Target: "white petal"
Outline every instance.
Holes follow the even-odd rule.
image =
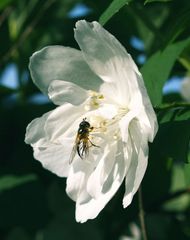
[[[115,37],[102,28],[100,24],[96,22],[89,23],[84,20],[77,22],[75,32],[75,37],[82,51],[87,62],[93,71],[99,76],[106,82],[104,87],[101,87],[102,91],[106,94],[106,88],[109,88],[109,93],[107,96],[114,98],[117,103],[123,104],[127,104],[132,96],[133,94],[133,82],[136,81],[136,73],[139,73],[137,67],[135,67],[130,55],[128,54],[124,48]]]
[[[122,141],[126,143],[128,142],[129,126],[130,123],[138,114],[139,109],[134,109],[133,111],[129,111],[120,121],[119,123],[121,134]]]
[[[113,80],[114,79],[109,79],[110,74],[108,73],[113,70],[114,64],[113,66],[107,65],[107,62],[116,56],[121,57],[125,57],[127,53],[126,52],[126,51],[121,44],[117,41],[115,37],[109,33],[103,28],[101,26],[98,22],[93,21],[95,22],[90,23],[85,21],[86,20],[81,20],[76,23],[75,36],[75,38],[79,45],[82,51],[85,55],[87,62],[95,73],[101,76],[109,77],[104,79],[104,81],[112,82]]]
[[[73,162],[71,166],[70,171],[68,176],[67,181],[66,191],[69,197],[75,201],[79,200],[80,198],[80,201],[84,201],[89,198],[89,194],[85,191],[86,187],[87,180],[91,172],[93,171],[94,165],[93,159],[91,159],[91,162],[89,161],[90,162],[80,159],[78,156]]]
[[[35,159],[39,160],[45,169],[46,169],[52,172],[61,177],[67,177],[70,167],[69,162],[69,158],[72,148],[72,139],[64,139],[60,145],[55,144],[51,144],[47,145],[47,147],[42,146],[42,147],[33,145],[34,153],[34,155]]]
[[[40,118],[35,119],[28,125],[26,133],[25,142],[32,145],[34,152],[34,157],[42,163],[43,167],[58,175],[58,176],[65,177],[67,176],[69,168],[69,157],[70,155],[73,142],[73,139],[66,139],[62,140],[61,144],[55,144],[48,141],[48,136],[45,130],[45,125],[48,118],[51,115],[52,111],[50,112],[45,114]]]
[[[79,222],[84,222],[88,220],[88,219],[92,219],[95,218],[113,196],[116,192],[120,186],[125,176],[126,172],[126,166],[123,154],[121,154],[116,157],[114,166],[108,177],[104,183],[103,186],[101,193],[98,198],[95,199],[90,197],[85,200],[87,201],[81,201],[77,199],[76,206],[76,220]]]
[[[188,76],[189,77],[185,77],[182,82],[181,85],[181,94],[185,100],[190,101],[190,77]]]
[[[139,123],[136,121],[132,121],[130,127],[130,133],[132,148],[132,154],[131,163],[128,169],[125,181],[125,194],[123,200],[123,206],[126,207],[130,204],[132,200],[134,195],[138,189],[144,175],[147,167],[148,151],[148,139],[147,135],[142,132],[144,131],[141,131]]]
[[[105,182],[112,169],[115,162],[116,153],[117,149],[117,143],[118,142],[114,141],[110,144],[108,144],[104,147],[103,151],[104,151],[103,155],[99,161],[97,166],[93,171],[91,175],[89,176],[87,184],[87,191],[91,197],[96,199],[99,197],[100,197],[104,182]]]
[[[148,129],[145,130],[148,132],[148,139],[151,143],[152,142],[156,134],[158,129],[158,125],[156,115],[154,111],[151,103],[149,98],[141,75],[138,75],[137,78],[138,79],[137,84],[136,91],[134,88],[134,98],[131,99],[130,106],[129,104],[130,109],[139,109],[139,113],[137,117],[141,123],[142,124],[144,124],[144,127]]]
[[[25,142],[28,144],[34,144],[36,143],[43,138],[47,137],[45,135],[44,127],[48,117],[52,112],[53,111],[50,111],[42,116],[42,117],[34,119],[27,127],[26,132],[25,138]]]
[[[82,121],[84,112],[83,106],[75,106],[71,104],[67,103],[56,108],[48,117],[45,126],[45,130],[49,139],[49,141],[60,142],[62,138],[69,137],[74,137],[77,133],[79,123]]]
[[[80,51],[71,48],[59,46],[50,46],[46,47],[39,51],[34,53],[31,57],[29,67],[32,78],[34,82],[38,87],[41,91],[47,94],[50,83],[54,80],[62,80],[72,82],[84,88],[89,89],[97,90],[102,81],[92,72],[84,60],[82,55]]]
[[[74,105],[78,105],[85,101],[86,100],[88,96],[88,92],[82,88],[77,85],[73,83],[59,80],[54,80],[50,85],[48,89],[48,94],[51,100],[57,105],[61,105],[66,102],[70,103]]]

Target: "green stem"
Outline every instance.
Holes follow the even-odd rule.
[[[147,240],[147,236],[145,223],[144,214],[143,202],[142,195],[142,190],[140,185],[138,192],[138,196],[139,208],[139,217],[141,228],[142,234],[142,238],[143,240]]]
[[[190,108],[190,103],[186,102],[182,102],[178,103],[175,102],[170,104],[165,104],[158,107],[155,107],[155,109],[156,111],[167,110],[175,108]]]
[[[5,9],[1,15],[0,16],[0,28],[4,22],[8,17],[11,13],[13,9],[11,6],[9,6],[6,8]]]

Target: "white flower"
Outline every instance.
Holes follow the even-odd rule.
[[[75,38],[80,47],[81,51],[72,48],[57,46],[47,47],[38,52],[34,53],[30,60],[30,70],[33,81],[55,104],[59,105],[56,109],[32,121],[27,128],[25,141],[34,148],[34,157],[40,161],[44,167],[61,177],[67,177],[66,193],[76,202],[76,221],[83,222],[95,218],[113,196],[125,179],[125,192],[122,206],[127,207],[130,203],[140,184],[147,166],[148,150],[148,141],[152,142],[157,130],[157,120],[146,91],[142,77],[131,57],[113,35],[109,33],[96,22],[89,23],[83,20],[76,23]],[[74,159],[69,160],[80,124],[84,119],[90,124],[89,135],[86,131],[86,141],[80,143],[79,154],[76,152]],[[87,152],[82,160],[79,155],[83,154],[83,150]],[[87,149],[85,144],[90,145]]]
[[[181,94],[184,99],[189,102],[190,102],[190,77],[185,77],[182,82],[181,87]]]

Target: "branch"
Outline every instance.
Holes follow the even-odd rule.
[[[56,0],[49,0],[48,2],[47,0],[37,15],[34,19],[26,28],[18,40],[9,50],[2,58],[1,61],[1,65],[4,61],[5,63],[13,54],[23,43],[26,39],[31,33],[36,25],[43,15],[44,13]]]
[[[13,9],[10,5],[9,7],[5,8],[5,9],[1,15],[0,16],[0,28],[1,26],[6,19],[11,13]]]
[[[155,107],[155,110],[158,111],[167,110],[175,108],[190,108],[190,103],[186,102],[179,102],[181,103],[173,102],[175,103],[165,104],[158,107]]]
[[[142,192],[141,186],[140,186],[138,191],[138,195],[139,209],[139,217],[141,228],[143,240],[147,240],[147,236],[145,224],[144,213],[143,205]]]

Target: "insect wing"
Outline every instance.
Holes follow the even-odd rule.
[[[80,143],[77,148],[77,152],[81,159],[85,160],[85,158],[86,160],[89,154],[89,140],[87,139],[83,139]]]
[[[69,164],[71,164],[72,163],[77,151],[78,141],[79,137],[78,139],[78,134],[75,140],[75,142],[70,155],[69,160]]]

